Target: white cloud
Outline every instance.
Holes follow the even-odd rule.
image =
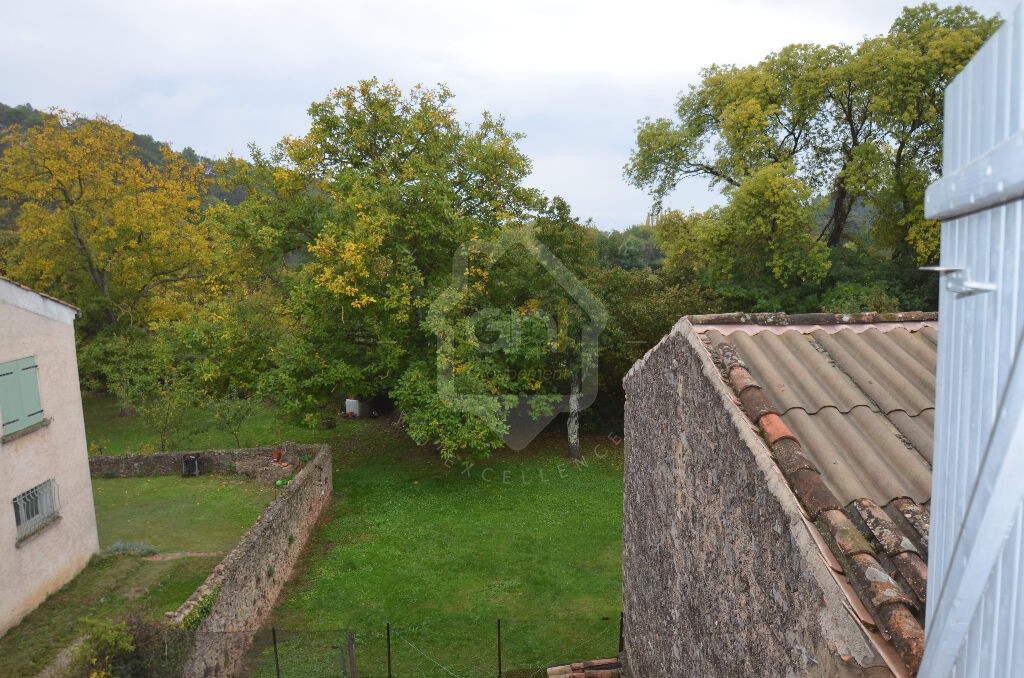
[[[0,63],[4,64],[0,101],[9,104],[57,105],[87,114],[104,114],[134,130],[210,155],[243,154],[249,141],[267,148],[286,134],[301,134],[307,127],[305,109],[332,89],[374,75],[408,85],[446,83],[454,90],[461,117],[472,122],[485,109],[506,117],[510,128],[528,134],[523,146],[535,162],[532,183],[550,194],[562,194],[581,216],[593,216],[601,227],[625,227],[643,217],[649,200],[621,180],[639,117],[671,115],[674,98],[710,63],[750,63],[792,42],[852,42],[886,30],[903,3],[886,0],[779,0],[769,3],[750,0],[598,2],[536,0],[514,3],[444,0],[429,2],[293,2],[254,0],[154,3],[101,0],[6,0],[0,7]],[[673,199],[675,206],[703,208],[715,198],[700,181],[682,187]],[[984,0],[974,3],[981,11],[1009,13],[1011,0]]]

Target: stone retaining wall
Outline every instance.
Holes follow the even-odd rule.
[[[282,587],[290,576],[317,520],[330,503],[332,496],[332,462],[330,446],[287,446],[286,455],[294,453],[296,459],[305,453],[314,457],[267,507],[251,529],[215,569],[186,605],[179,609],[179,619],[206,593],[221,587],[211,612],[197,631],[194,650],[185,668],[184,676],[236,676],[243,658],[256,632],[268,619]]]
[[[146,454],[90,457],[89,461],[91,477],[104,478],[177,475],[182,473],[183,456],[201,455],[201,473],[232,471],[238,464],[256,457],[269,459],[275,450],[282,450],[282,458],[292,464],[297,464],[301,455],[310,453],[303,447],[288,442],[276,447],[267,447],[186,452],[169,452]]]
[[[182,471],[182,456],[198,454],[202,457],[202,473],[244,471],[256,462],[271,459],[274,450],[282,450],[282,459],[296,469],[305,455],[310,459],[267,507],[237,545],[213,570],[207,579],[177,611],[168,614],[168,622],[177,623],[206,595],[220,589],[210,613],[196,632],[194,647],[183,673],[185,677],[238,675],[241,662],[256,632],[268,619],[282,587],[291,575],[318,519],[330,503],[333,493],[331,448],[326,445],[300,445],[285,443],[276,447],[95,457],[89,458],[92,477],[126,477],[179,475]]]

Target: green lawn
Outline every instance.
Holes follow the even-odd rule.
[[[496,619],[502,618],[504,669],[536,668],[559,662],[614,656],[618,649],[618,622],[621,605],[622,448],[602,439],[586,439],[587,465],[577,468],[563,459],[564,442],[559,436],[545,436],[524,452],[507,451],[470,465],[446,466],[427,450],[414,447],[387,427],[369,425],[366,440],[335,451],[335,491],[339,500],[328,523],[316,535],[300,575],[287,586],[275,614],[283,676],[341,676],[339,653],[344,628],[356,631],[359,676],[386,676],[385,623],[392,623],[393,669],[398,676],[492,676],[496,669]],[[272,653],[263,637],[262,663],[256,675],[274,676]]]
[[[32,676],[49,663],[58,651],[82,635],[85,618],[116,619],[134,612],[149,620],[161,620],[165,611],[177,609],[206,577],[223,556],[191,557],[161,561],[147,561],[135,555],[107,555],[94,558],[85,570],[0,639],[0,676]],[[275,490],[238,479],[208,476],[197,478],[170,477],[93,480],[101,549],[117,541],[152,544],[162,552],[225,552],[231,549],[275,494]]]
[[[386,676],[385,623],[392,623],[393,670],[396,676],[493,676],[497,666],[496,619],[502,618],[504,669],[533,669],[561,662],[613,656],[618,650],[618,620],[621,607],[622,445],[602,438],[583,438],[587,463],[579,468],[566,461],[564,436],[544,435],[523,452],[502,451],[471,466],[443,464],[427,447],[418,447],[382,420],[341,421],[334,431],[309,430],[284,423],[269,406],[253,419],[243,434],[242,445],[267,445],[286,440],[331,443],[334,453],[336,503],[313,539],[294,580],[286,585],[273,622],[277,626],[282,676],[340,676],[344,629],[355,630],[360,677]],[[111,455],[152,448],[156,436],[141,430],[133,419],[120,417],[112,400],[90,397],[85,402],[89,441]],[[270,633],[262,633],[253,652],[253,675],[274,676]],[[182,449],[235,446],[230,434],[210,430],[187,441]]]
[[[276,493],[272,486],[256,484],[236,476],[209,475],[193,478],[172,476],[120,479],[93,479],[94,502],[97,510],[100,544],[102,549],[118,541],[147,543],[157,547],[162,553],[177,552],[230,551]]]

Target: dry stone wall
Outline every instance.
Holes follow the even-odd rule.
[[[216,599],[209,614],[196,632],[193,649],[184,669],[185,677],[230,676],[239,675],[242,660],[257,630],[266,623],[283,585],[290,576],[318,520],[331,501],[333,492],[331,448],[326,445],[298,445],[287,443],[277,447],[99,457],[89,459],[92,477],[122,477],[176,475],[182,473],[182,456],[200,454],[203,473],[237,471],[244,474],[246,468],[257,468],[277,450],[294,469],[305,457],[310,459],[268,506],[236,546],[214,569],[206,580],[178,610],[170,615],[170,623],[178,623],[206,595],[216,592]]]
[[[297,456],[308,454],[313,458],[266,508],[256,523],[217,567],[194,597],[196,602],[203,591],[220,589],[211,611],[198,630],[194,649],[185,669],[185,676],[237,676],[243,658],[255,633],[268,619],[282,587],[291,574],[316,522],[330,503],[333,489],[331,451],[327,445],[309,447],[293,446],[289,451]]]
[[[275,450],[281,450],[283,459],[293,465],[298,463],[302,455],[307,454],[307,446],[301,446],[290,443],[285,443],[278,447],[266,447],[186,452],[169,452],[146,454],[111,456],[96,456],[89,459],[91,477],[105,478],[176,475],[182,473],[183,457],[199,455],[201,474],[216,472],[222,473],[232,471],[254,459],[269,459]]]

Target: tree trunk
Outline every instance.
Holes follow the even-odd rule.
[[[575,461],[580,459],[579,422],[580,377],[578,372],[574,369],[570,381],[569,410],[568,414],[567,431],[569,453],[569,457]]]
[[[833,207],[833,212],[830,219],[831,227],[827,241],[828,247],[834,247],[839,244],[843,235],[853,204],[853,198],[849,193],[845,185],[845,181],[840,178],[836,183],[836,190]]]

